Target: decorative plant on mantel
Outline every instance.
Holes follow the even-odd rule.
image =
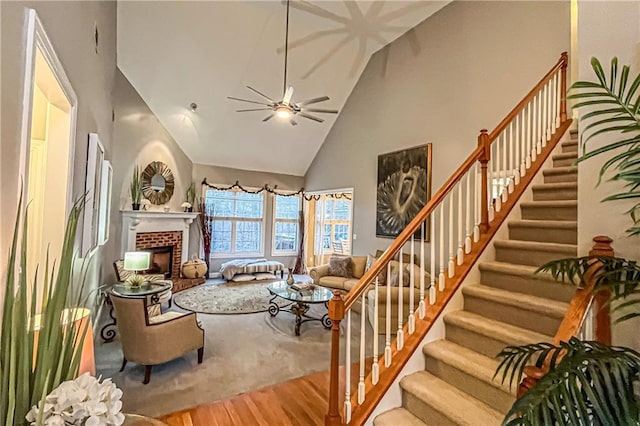
[[[132,201],[132,210],[139,210],[142,194],[142,180],[140,172],[140,168],[137,164],[134,168],[132,178],[130,185],[130,193]]]
[[[537,368],[547,364],[548,372],[512,406],[504,421],[508,425],[541,425],[560,424],[583,425],[636,425],[640,423],[640,401],[634,393],[633,382],[640,379],[640,354],[630,348],[614,347],[573,338],[557,346],[545,343],[506,347],[498,356],[502,359],[495,376],[502,372],[502,382],[508,379],[511,385],[519,382],[526,365],[535,359]],[[591,62],[598,82],[580,81],[571,86],[572,94],[568,97],[578,101],[574,108],[589,107],[594,108],[581,117],[583,147],[596,136],[613,132],[621,134],[621,139],[585,153],[579,158],[578,163],[603,154],[613,155],[601,167],[598,184],[608,171],[613,175],[607,179],[624,183],[623,190],[604,199],[608,201],[640,198],[640,93],[640,74],[628,85],[630,68],[625,65],[619,73],[617,57],[611,61],[609,81],[600,63],[595,57]],[[610,290],[610,302],[615,302],[611,313],[616,313],[618,323],[640,316],[640,267],[635,260],[612,257],[587,256],[554,261],[542,266],[539,271],[549,271],[555,279],[579,285],[594,261],[599,261],[603,266],[595,272],[594,292]],[[626,232],[631,236],[640,234],[640,203],[636,203],[628,212],[634,223]]]
[[[77,375],[81,358],[81,351],[88,324],[80,329],[71,318],[75,308],[83,306],[83,279],[75,289],[73,276],[74,246],[78,221],[82,214],[85,201],[84,197],[74,204],[68,217],[62,250],[56,265],[52,266],[48,254],[44,262],[44,268],[36,272],[32,280],[26,276],[27,266],[27,228],[26,213],[22,215],[22,198],[21,194],[17,213],[7,270],[0,339],[0,425],[21,425],[27,422],[26,415],[31,409],[30,422],[40,425],[44,424],[47,396],[64,381],[73,380]],[[39,405],[45,409],[41,410],[31,408]],[[38,300],[42,302],[38,313]],[[36,320],[38,325],[36,334]]]

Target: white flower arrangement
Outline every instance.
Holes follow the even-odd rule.
[[[181,205],[182,208],[191,208],[192,206],[192,204],[188,202],[183,202]]]
[[[73,380],[63,382],[45,398],[43,408],[41,402],[32,408],[26,416],[26,420],[33,426],[37,424],[48,426],[83,425],[88,426],[119,426],[124,423],[125,417],[121,412],[122,406],[122,391],[115,386],[110,379],[104,379],[101,384],[100,379],[86,373]],[[42,410],[41,423],[36,423]]]

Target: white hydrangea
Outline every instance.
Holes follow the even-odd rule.
[[[43,426],[60,426],[75,425],[98,426],[121,426],[124,422],[124,416],[121,412],[122,406],[122,391],[115,386],[110,379],[104,379],[101,383],[99,379],[86,373],[73,380],[63,382],[46,397],[42,406],[42,402],[32,408],[25,418],[32,426],[36,425],[36,420],[41,410]]]

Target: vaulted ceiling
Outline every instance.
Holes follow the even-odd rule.
[[[251,104],[228,100],[230,96],[261,101],[260,97],[245,88],[248,84],[278,101],[283,95],[283,55],[286,7],[283,1],[234,1],[201,2],[123,1],[118,2],[118,65],[155,114],[194,163],[298,175],[305,173],[336,119],[335,115],[319,114],[326,122],[320,123],[297,117],[297,127],[278,119],[262,122],[269,111],[236,113],[237,109],[251,108]],[[289,84],[294,86],[293,102],[326,95],[331,99],[317,107],[341,110],[371,55],[446,5],[450,1],[319,1],[292,0],[290,17]],[[419,50],[419,42],[408,33],[406,40]],[[199,105],[194,113],[189,106],[193,101]]]

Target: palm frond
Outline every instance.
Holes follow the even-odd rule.
[[[607,197],[602,201],[611,201],[625,199],[640,199],[640,191],[635,191],[640,185],[640,114],[640,96],[638,92],[640,88],[640,75],[636,76],[628,86],[630,69],[628,65],[624,65],[620,71],[618,67],[618,60],[614,57],[611,62],[609,76],[607,77],[601,64],[597,58],[591,58],[591,64],[598,82],[578,81],[572,85],[568,99],[573,99],[577,101],[573,108],[595,107],[596,109],[588,112],[581,117],[582,127],[581,141],[584,152],[577,161],[581,162],[599,155],[606,154],[610,155],[614,150],[617,154],[610,158],[602,165],[599,174],[598,185],[609,170],[615,170],[614,175],[608,179],[623,183],[624,191]],[[587,151],[587,143],[594,138],[609,133],[630,134],[630,136],[618,141],[612,142],[591,151]],[[628,235],[635,235],[640,233],[638,217],[632,214],[633,226],[627,229]],[[633,209],[640,207],[639,201]]]
[[[522,397],[518,399],[507,414],[503,423],[508,426],[526,424],[531,426],[554,424],[589,425],[596,424],[637,425],[640,420],[640,403],[633,393],[633,381],[640,377],[640,354],[632,349],[617,347],[611,347],[595,342],[584,342],[573,337],[569,342],[562,342],[560,346],[545,344],[547,353],[563,354],[562,358],[551,361],[549,372],[531,389]],[[498,356],[513,357],[512,353],[526,353],[529,357],[538,354],[542,355],[546,351],[535,351],[535,345],[512,347],[511,352]],[[519,363],[510,363],[505,368],[507,372],[520,369]]]

